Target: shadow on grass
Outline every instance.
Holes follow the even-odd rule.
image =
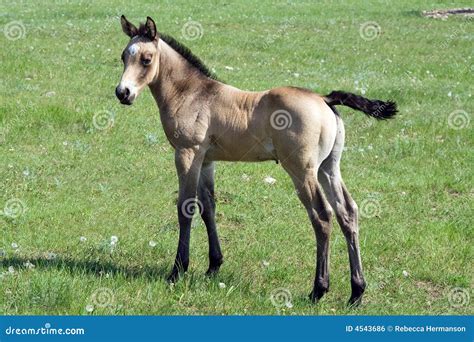
[[[165,279],[170,270],[169,265],[161,265],[153,266],[149,265],[129,266],[120,265],[109,261],[81,260],[64,257],[58,257],[52,260],[42,257],[12,257],[0,259],[0,267],[8,267],[12,266],[16,269],[25,268],[25,263],[30,262],[38,269],[43,269],[54,268],[60,270],[67,270],[72,274],[81,272],[97,276],[103,276],[106,274],[113,276],[119,275],[129,279],[140,278],[144,278],[152,280]]]

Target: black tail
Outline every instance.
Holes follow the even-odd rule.
[[[367,115],[375,118],[381,120],[389,119],[394,117],[396,115],[397,111],[396,103],[391,101],[386,102],[378,100],[370,100],[361,96],[354,94],[342,91],[333,91],[329,94],[324,97],[326,103],[330,106],[339,105],[343,105],[363,112]]]

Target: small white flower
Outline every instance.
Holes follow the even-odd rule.
[[[408,277],[409,275],[409,273],[405,270],[403,270],[402,273],[404,277]]]
[[[218,284],[219,288],[223,289],[226,288],[226,284],[222,282],[221,282]]]
[[[231,71],[235,69],[234,68],[230,66],[225,66],[224,68],[227,70]]]
[[[28,269],[32,269],[36,267],[34,266],[36,265],[32,264],[29,260],[23,264],[25,268],[26,267]]]
[[[270,262],[266,260],[263,260],[262,262],[263,266],[268,267],[270,264]]]
[[[110,244],[113,245],[115,245],[118,241],[118,237],[114,235],[112,236],[111,236],[110,240]]]
[[[87,240],[88,239],[84,236],[82,236],[79,238],[80,242],[86,242]]]
[[[153,248],[154,247],[156,247],[157,243],[155,241],[151,240],[149,242],[149,246]]]
[[[11,246],[13,249],[18,249],[19,247],[17,243],[13,242],[12,241]]]
[[[447,96],[448,94],[448,97],[452,97],[452,92],[450,92],[452,91],[448,92]]]
[[[272,185],[276,183],[276,179],[270,176],[268,176],[264,178],[264,182],[270,185]]]
[[[247,174],[243,174],[241,178],[243,179],[241,180],[248,181],[250,180],[250,178]]]
[[[291,301],[289,301],[285,304],[286,306],[286,307],[290,309],[293,308],[293,305]]]
[[[8,268],[8,272],[11,274],[14,274],[15,272],[15,270],[13,266],[9,266]]]
[[[52,252],[48,252],[46,256],[47,261],[48,260],[52,260],[56,259],[57,255],[56,254]]]
[[[88,304],[88,306],[87,304],[85,308],[86,310],[86,311],[90,313],[94,311],[94,306],[90,304]]]

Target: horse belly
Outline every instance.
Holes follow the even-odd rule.
[[[268,138],[262,141],[252,137],[253,138],[234,139],[230,140],[226,139],[217,139],[213,141],[211,140],[211,144],[206,156],[208,160],[235,161],[239,161],[254,162],[272,160],[278,160],[273,143],[270,138]]]

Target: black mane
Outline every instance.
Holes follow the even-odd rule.
[[[202,61],[201,59],[192,53],[190,49],[170,36],[165,34],[160,34],[160,38],[164,41],[184,58],[192,65],[196,68],[203,74],[208,77],[212,79],[217,79],[216,75],[212,72],[209,69]]]
[[[198,69],[201,73],[210,78],[217,80],[216,75],[212,72],[209,69],[202,61],[202,60],[192,53],[190,49],[167,34],[159,33],[159,37],[177,52],[193,66]],[[146,28],[144,24],[141,24],[138,30],[138,35],[146,36]]]

